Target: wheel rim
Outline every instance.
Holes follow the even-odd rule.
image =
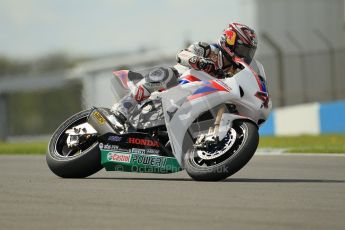
[[[64,130],[59,130],[59,134],[54,144],[54,150],[55,148],[54,154],[56,158],[65,159],[69,159],[77,157],[81,155],[84,151],[97,145],[97,141],[95,144],[95,140],[92,138],[86,142],[79,145],[79,146],[71,148],[67,146],[66,139],[67,141],[68,134],[64,133],[67,132],[65,131],[73,127],[81,124],[87,122],[87,115],[80,117],[70,122],[70,125],[63,129]]]
[[[209,152],[204,151],[203,155],[198,150],[194,148],[189,158],[192,164],[200,168],[205,168],[216,167],[223,163],[224,161],[233,156],[240,150],[244,143],[247,135],[247,129],[243,126],[240,126],[232,128],[227,135],[221,142],[222,146],[217,148],[221,148],[216,154]]]

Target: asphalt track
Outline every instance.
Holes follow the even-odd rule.
[[[255,156],[243,170],[222,182],[196,182],[191,180],[185,172],[167,175],[123,173],[102,171],[87,179],[61,179],[53,175],[46,166],[44,156],[0,156],[0,229],[101,229],[263,229],[345,229],[345,156]]]

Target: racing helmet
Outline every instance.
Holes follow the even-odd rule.
[[[253,58],[256,51],[258,40],[257,42],[257,37],[254,30],[245,25],[237,23],[231,23],[223,32],[219,40],[219,44],[223,52],[227,59],[232,60],[236,56],[244,59],[246,63],[250,64]]]

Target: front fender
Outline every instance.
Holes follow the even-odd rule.
[[[188,100],[188,98],[191,94],[191,90],[183,86],[178,86],[173,88],[166,93],[161,96],[165,115],[165,120],[168,132],[169,137],[174,155],[182,167],[183,151],[184,139],[188,129],[196,118],[206,111],[210,110],[212,108],[230,101],[236,101],[240,100],[240,96],[239,87],[233,84],[231,88],[230,92],[219,91],[197,99],[193,100]]]
[[[248,117],[242,116],[236,114],[230,113],[224,113],[222,116],[220,123],[218,136],[219,140],[223,140],[223,139],[226,135],[227,134],[229,129],[233,126],[233,122],[236,120],[247,120],[251,122],[257,126],[258,129],[258,126],[254,120]]]

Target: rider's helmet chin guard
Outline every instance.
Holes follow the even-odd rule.
[[[245,25],[237,23],[231,23],[224,31],[222,35],[219,40],[219,45],[222,49],[223,53],[227,59],[232,60],[235,56],[238,57],[243,58],[246,63],[250,64],[254,56],[257,46],[258,40],[257,42],[257,37],[254,30]]]

